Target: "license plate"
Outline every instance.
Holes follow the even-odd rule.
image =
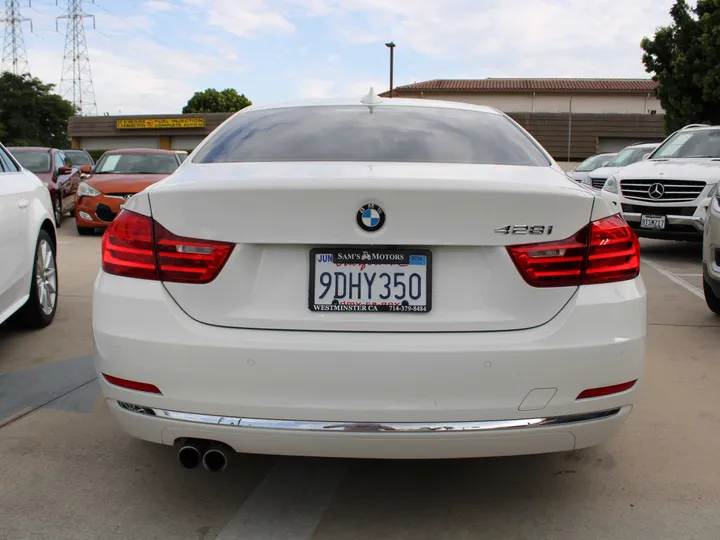
[[[332,249],[317,248],[310,251],[310,267],[309,310],[321,312],[381,312],[404,313],[428,313],[431,308],[431,251],[423,249]]]
[[[666,216],[658,216],[642,215],[640,224],[641,228],[656,229],[665,229],[666,225]]]

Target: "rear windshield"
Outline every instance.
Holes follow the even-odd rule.
[[[12,154],[24,168],[34,173],[46,173],[51,171],[51,162],[50,153],[46,151],[13,151]]]
[[[73,166],[78,167],[86,165],[93,165],[92,161],[89,155],[83,152],[65,151],[66,156],[69,158]]]
[[[452,109],[391,106],[378,106],[314,107],[315,106],[254,111],[239,114],[222,127],[192,159],[197,163],[335,161],[462,163],[537,166],[549,166],[549,162],[533,142],[507,118],[496,114]]]
[[[178,163],[174,155],[170,154],[134,153],[115,153],[111,154],[104,154],[100,159],[95,169],[95,174],[169,174],[175,171],[178,167]]]

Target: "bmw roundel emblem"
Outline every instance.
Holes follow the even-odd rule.
[[[386,218],[385,214],[382,208],[376,204],[370,203],[363,206],[358,210],[356,218],[358,226],[362,229],[368,232],[375,232],[382,228],[385,222]]]

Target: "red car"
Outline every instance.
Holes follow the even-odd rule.
[[[80,174],[86,167],[77,170],[71,166],[71,162],[62,150],[52,148],[34,147],[10,147],[7,148],[23,167],[33,173],[46,183],[50,191],[54,212],[56,226],[60,227],[62,216],[67,212],[74,212],[75,194],[81,181]],[[87,173],[91,168],[87,166]]]

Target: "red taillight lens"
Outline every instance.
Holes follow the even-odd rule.
[[[231,254],[234,244],[180,237],[173,234],[151,218],[124,209],[104,234],[102,245],[102,268],[107,273],[129,277],[175,282],[203,284],[212,281],[218,274]]]
[[[507,248],[520,273],[529,284],[538,287],[553,287],[579,285],[587,251],[587,226],[569,239],[545,243],[517,246],[512,246]]]
[[[234,245],[226,243],[178,237],[156,222],[154,223],[155,246],[161,281],[192,283],[207,283],[213,280],[220,271],[229,257]]]
[[[637,237],[621,216],[616,214],[591,223],[568,239],[551,242],[507,247],[508,251],[516,266],[528,284],[537,287],[577,286],[583,284],[605,283],[632,279],[639,274],[640,264],[640,249]]]
[[[602,283],[632,279],[638,275],[640,270],[640,248],[638,239],[636,235],[620,215],[616,214],[592,223],[589,243],[588,258],[582,284]]]
[[[153,246],[152,227],[153,222],[151,218],[129,211],[122,211],[103,235],[102,244],[102,269],[108,273],[123,276],[147,279],[158,279],[155,254]]]

